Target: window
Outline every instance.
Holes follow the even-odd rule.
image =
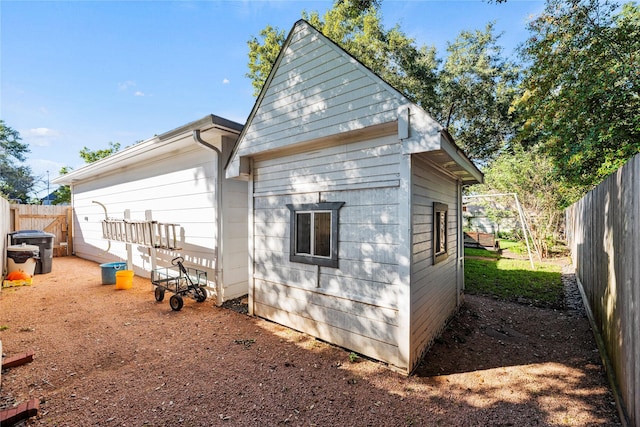
[[[288,204],[287,206],[290,211],[290,222],[291,226],[290,239],[290,261],[333,267],[338,267],[338,228],[339,210],[345,202],[322,202],[313,204]]]
[[[445,204],[434,202],[433,207],[433,217],[434,221],[433,226],[433,265],[445,260],[448,256],[447,228],[448,206]]]

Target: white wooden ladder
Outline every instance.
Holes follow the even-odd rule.
[[[151,248],[158,248],[176,250],[182,249],[178,245],[178,234],[176,230],[180,224],[165,223],[161,223],[151,220],[140,221],[124,219],[104,219],[102,223],[103,238],[112,241],[116,241],[139,245]]]

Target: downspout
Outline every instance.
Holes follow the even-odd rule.
[[[223,229],[222,190],[222,153],[218,148],[202,139],[200,135],[200,130],[197,129],[193,131],[193,139],[199,144],[216,152],[217,166],[216,202],[217,221],[216,253],[215,276],[216,283],[215,287],[216,291],[216,305],[221,306],[222,304],[222,275],[223,277],[222,260],[223,254],[222,245],[223,241],[222,236]]]
[[[464,279],[464,243],[463,220],[462,209],[463,211],[462,192],[462,188],[463,184],[461,180],[458,180],[456,185],[457,189],[456,196],[457,211],[456,220],[457,238],[456,247],[457,245],[456,264],[457,277],[456,284],[456,306],[459,308],[463,301],[463,293],[465,288]]]

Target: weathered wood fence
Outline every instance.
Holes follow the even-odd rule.
[[[25,230],[38,230],[53,234],[54,238],[53,257],[65,256],[72,253],[72,242],[70,230],[71,216],[71,206],[42,205],[31,205],[11,204],[5,199],[0,196],[0,244],[2,264],[0,266],[0,270],[6,269],[6,247],[8,244],[8,234],[14,231]]]
[[[619,408],[624,421],[632,426],[640,426],[640,155],[636,155],[633,159],[580,200],[566,210],[566,231],[574,265],[593,325],[602,339],[601,343],[610,363],[610,369],[619,393]]]
[[[40,230],[54,235],[54,245],[53,256],[65,256],[71,253],[70,225],[71,223],[71,207],[58,205],[33,205],[11,204],[11,227],[12,231],[27,230]]]

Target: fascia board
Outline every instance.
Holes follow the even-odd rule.
[[[86,165],[67,174],[54,178],[51,182],[58,185],[66,185],[108,172],[120,167],[128,165],[139,160],[141,154],[147,153],[154,148],[154,143],[159,142],[158,138],[154,137],[115,153],[107,157]]]
[[[185,147],[196,143],[192,136],[192,131],[198,129],[206,132],[210,131],[221,136],[223,134],[238,135],[242,129],[242,125],[214,115],[208,115],[203,118],[131,146],[110,156],[53,179],[52,183],[58,185],[68,185],[72,183],[95,177],[106,173],[110,173],[124,167],[138,164],[150,158]]]

